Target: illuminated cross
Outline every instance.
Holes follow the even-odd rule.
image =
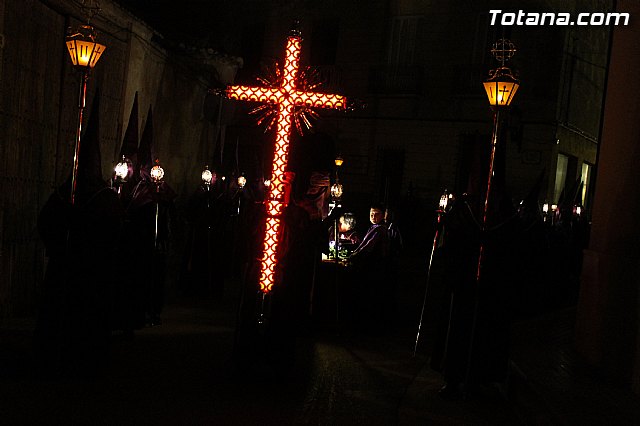
[[[275,279],[276,258],[280,229],[280,216],[288,201],[285,196],[287,183],[285,177],[285,171],[288,160],[290,138],[294,108],[299,107],[312,107],[342,109],[346,109],[346,100],[344,96],[296,90],[295,83],[299,68],[299,62],[302,39],[299,32],[294,31],[287,39],[282,82],[279,87],[228,86],[225,93],[228,98],[238,100],[264,102],[277,105],[278,111],[276,126],[276,139],[269,192],[266,202],[266,209],[267,213],[260,281],[260,290],[265,294],[271,292]]]

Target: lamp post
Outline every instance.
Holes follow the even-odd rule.
[[[158,248],[159,219],[159,188],[162,181],[165,175],[164,169],[160,166],[158,158],[155,161],[156,164],[152,167],[150,173],[151,178],[155,184],[156,188],[155,230],[154,239],[154,248]]]
[[[502,111],[510,106],[519,87],[519,80],[515,78],[511,70],[505,64],[516,52],[516,48],[512,42],[506,39],[500,39],[493,44],[491,51],[492,55],[501,63],[499,68],[490,71],[489,77],[483,84],[491,107],[494,113],[494,119],[491,142],[491,150],[489,164],[489,170],[483,208],[483,213],[481,225],[481,231],[485,231],[487,227],[487,220],[492,183],[493,179],[495,154],[498,141]],[[485,245],[481,240],[476,271],[476,279],[473,316],[465,378],[465,389],[470,381],[469,380],[478,311],[479,297],[479,291],[485,254]]]
[[[77,175],[79,160],[81,138],[83,114],[86,103],[86,89],[90,71],[96,64],[105,50],[106,46],[96,42],[96,33],[94,27],[88,25],[82,25],[74,33],[69,27],[66,39],[67,48],[73,65],[82,72],[80,84],[79,101],[79,109],[78,122],[75,143],[73,168],[72,177],[70,199],[72,206],[75,201],[75,194],[77,182]]]

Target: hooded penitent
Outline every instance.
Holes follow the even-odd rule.
[[[86,130],[81,138],[80,149],[78,160],[78,167],[76,179],[75,200],[76,204],[80,204],[99,190],[108,186],[104,180],[103,181],[100,148],[99,125],[100,93],[98,89],[96,91],[88,120]],[[67,198],[71,190],[71,173],[68,178],[60,188],[60,193]]]
[[[140,176],[141,179],[148,179],[150,175],[150,171],[153,166],[153,128],[152,109],[150,105],[147,118],[138,149],[137,157],[136,174]]]

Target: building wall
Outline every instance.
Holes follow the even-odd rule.
[[[613,35],[610,70],[608,76],[605,109],[593,210],[590,242],[585,254],[581,278],[581,287],[576,320],[576,346],[589,363],[599,368],[610,380],[630,386],[636,393],[640,393],[640,349],[639,316],[640,308],[638,270],[640,251],[637,242],[640,232],[638,225],[636,207],[640,206],[640,194],[637,189],[639,174],[636,166],[640,156],[640,127],[637,118],[640,113],[640,81],[637,77],[637,70],[640,65],[640,45],[636,42],[640,36],[640,25],[632,23],[627,27],[616,27]],[[640,4],[630,0],[619,0],[617,4],[618,10],[630,13],[632,18],[640,14]]]
[[[286,34],[297,17],[304,35],[303,60],[309,60],[315,26],[337,21],[339,32],[334,64],[319,64],[332,77],[326,89],[342,93],[367,105],[365,109],[342,114],[324,112],[318,128],[330,133],[346,160],[341,173],[346,192],[362,203],[384,193],[385,153],[393,154],[403,170],[394,172],[394,189],[403,198],[411,196],[425,206],[425,215],[432,211],[443,188],[458,187],[462,140],[475,134],[480,142],[490,134],[492,118],[480,83],[497,64],[487,52],[499,31],[488,25],[488,9],[494,6],[509,10],[509,1],[402,1],[398,0],[306,2],[266,2],[250,0],[233,3],[239,25],[222,25],[229,31],[221,45],[242,46],[243,29],[264,28],[264,40],[256,40],[261,58],[281,58]],[[51,191],[65,179],[71,168],[77,112],[78,73],[71,68],[63,42],[67,25],[77,25],[81,17],[76,0],[27,0],[0,3],[3,40],[0,65],[0,130],[6,143],[1,144],[0,244],[0,317],[33,310],[46,260],[35,229],[37,214]],[[167,180],[180,195],[179,205],[198,183],[201,168],[212,161],[214,146],[223,139],[225,123],[240,123],[244,108],[219,120],[218,114],[207,109],[207,90],[220,80],[230,84],[243,61],[228,55],[181,48],[113,2],[105,0],[93,23],[108,48],[90,78],[88,105],[98,85],[102,91],[101,120],[103,175],[108,178],[114,165],[136,91],[139,95],[140,131],[144,128],[150,106],[153,110],[155,151],[167,173]],[[596,147],[593,142],[599,128],[598,96],[601,92],[606,36],[593,29],[593,34],[566,33],[559,27],[512,27],[510,36],[520,50],[511,62],[523,81],[510,115],[508,138],[507,183],[515,200],[527,193],[544,167],[552,176],[557,152],[568,152],[595,164]],[[576,0],[570,10],[607,8],[606,0]],[[257,149],[250,132],[237,132],[240,151]],[[538,1],[530,7],[569,10],[565,2]],[[239,71],[251,76],[260,70],[248,67]],[[230,16],[210,16],[211,25]],[[548,188],[553,188],[553,178],[547,177]]]
[[[2,140],[0,149],[0,317],[28,315],[35,311],[46,262],[46,257],[36,229],[37,215],[50,194],[70,175],[77,124],[80,75],[71,65],[64,41],[67,27],[78,25],[83,19],[76,0],[25,0],[0,2],[0,30],[4,43],[0,49],[0,133]],[[180,195],[179,206],[198,183],[202,167],[211,159],[218,127],[216,117],[205,117],[202,104],[219,68],[223,75],[233,75],[238,63],[209,55],[205,57],[164,48],[162,37],[147,25],[113,2],[101,1],[102,12],[91,21],[98,33],[98,40],[108,47],[91,74],[88,87],[86,121],[97,86],[101,90],[100,128],[103,175],[108,181],[115,164],[135,94],[139,93],[140,131],[144,128],[150,106],[154,115],[154,148],[167,173],[167,180]]]

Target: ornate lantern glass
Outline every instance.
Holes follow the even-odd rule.
[[[512,74],[510,69],[505,67],[501,67],[492,72],[489,79],[483,83],[489,102],[492,107],[501,107],[510,105],[519,87],[519,82]]]
[[[69,30],[66,39],[66,43],[68,51],[74,66],[86,69],[90,69],[94,67],[106,49],[105,45],[96,42],[96,34],[94,28],[89,25],[81,25],[79,29],[74,33]]]

